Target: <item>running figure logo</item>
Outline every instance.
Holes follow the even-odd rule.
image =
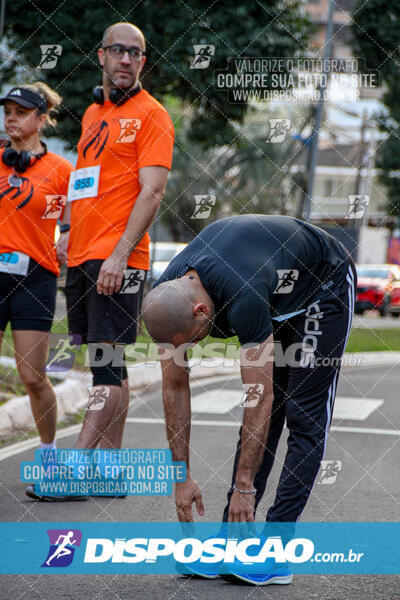
[[[135,141],[137,132],[141,127],[141,120],[134,118],[119,118],[120,130],[119,138],[115,141],[118,143],[131,143]]]
[[[51,69],[55,67],[57,63],[58,59],[62,53],[62,45],[40,45],[42,55],[40,63],[37,68],[47,69]]]
[[[48,360],[44,370],[47,372],[58,372],[67,371],[73,367],[75,355],[75,350],[72,346],[81,345],[81,336],[78,334],[50,334],[49,347],[50,345]]]
[[[321,460],[321,474],[319,480],[316,482],[319,484],[332,484],[336,481],[338,473],[341,469],[342,465],[342,461],[336,460]]]
[[[260,397],[263,393],[264,389],[264,384],[254,384],[243,384],[243,397],[242,401],[239,406],[242,407],[249,407],[249,408],[257,406],[260,399]]]
[[[211,57],[213,57],[215,53],[215,45],[201,44],[203,45],[193,45],[195,55],[190,65],[190,69],[204,69],[208,67],[210,63]]]
[[[74,557],[75,549],[80,546],[82,539],[82,534],[80,530],[53,529],[55,530],[47,530],[50,542],[50,547],[47,558],[41,566],[44,567],[54,567],[56,568],[69,566],[72,562]]]
[[[42,219],[59,219],[61,216],[66,203],[67,196],[63,195],[46,195],[46,208],[44,214],[42,215]]]
[[[369,203],[369,195],[349,195],[349,209],[346,218],[351,219],[358,219],[362,218]]]
[[[212,207],[216,205],[216,196],[211,194],[207,195],[195,195],[194,197],[196,205],[193,215],[192,214],[191,219],[207,219],[210,215]]]
[[[274,293],[285,294],[290,293],[293,289],[295,283],[298,279],[299,275],[299,271],[294,269],[287,269],[279,270],[278,268],[277,273],[279,279],[277,286]]]
[[[272,118],[269,119],[270,131],[268,136],[265,142],[272,143],[278,143],[284,141],[289,130],[291,125],[291,119],[282,119]]]
[[[129,269],[129,268],[124,270],[124,277],[120,291],[120,293],[130,293],[134,294],[138,292],[140,287],[141,282],[145,279],[145,270]]]
[[[110,397],[110,391],[111,391],[109,386],[90,386],[89,389],[89,399],[87,407],[87,410],[103,410],[106,400]]]

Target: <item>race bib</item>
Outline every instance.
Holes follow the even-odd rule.
[[[30,257],[22,252],[13,251],[15,252],[8,252],[0,253],[0,272],[2,272],[19,275],[27,275]]]
[[[81,199],[86,198],[96,197],[98,193],[99,180],[100,174],[100,165],[84,168],[82,168],[71,172],[68,191],[68,202],[70,202]]]

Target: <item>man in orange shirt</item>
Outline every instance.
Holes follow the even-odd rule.
[[[123,357],[124,345],[135,342],[143,289],[149,264],[149,236],[147,232],[156,214],[166,186],[168,171],[171,167],[174,136],[173,126],[167,111],[149,94],[141,88],[139,77],[145,63],[145,40],[141,30],[129,23],[118,23],[106,29],[98,55],[103,71],[103,86],[94,90],[95,103],[89,106],[83,117],[76,169],[71,176],[68,197],[71,207],[71,226],[68,250],[67,304],[70,333],[81,334],[82,343],[88,343],[93,377],[93,388],[76,448],[95,448],[99,442],[101,448],[120,448],[129,401],[126,367],[112,365],[111,354]]]

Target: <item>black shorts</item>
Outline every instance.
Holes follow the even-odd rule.
[[[136,342],[139,315],[147,271],[128,267],[120,291],[110,296],[98,294],[96,286],[99,272],[104,260],[95,259],[87,261],[76,267],[69,267],[67,272],[66,293],[69,333],[81,335],[82,343],[95,342],[110,342],[124,344],[130,344]]]
[[[50,331],[54,317],[57,287],[57,276],[30,258],[27,275],[18,275],[0,272],[0,330],[4,331],[9,321],[13,330],[23,330]]]

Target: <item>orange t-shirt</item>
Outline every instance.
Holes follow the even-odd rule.
[[[6,165],[1,159],[4,149],[0,153],[0,252],[20,251],[28,255],[45,268],[58,275],[59,267],[54,246],[55,238],[55,230],[58,218],[62,218],[67,197],[69,177],[73,167],[69,161],[52,152],[48,152],[31,166],[23,173],[15,173],[12,167]],[[13,183],[19,183],[18,187],[10,185],[13,175],[19,179]]]
[[[112,252],[124,232],[133,206],[141,190],[138,177],[140,168],[150,166],[161,166],[171,169],[174,135],[173,124],[165,108],[143,89],[120,107],[107,100],[103,105],[93,104],[88,107],[82,119],[82,134],[77,148],[78,152],[77,169],[100,166],[99,183],[97,195],[92,197],[78,199],[71,202],[71,227],[68,252],[68,267],[77,266],[88,260],[97,259],[106,259]],[[129,257],[127,264],[132,267],[148,270],[149,266],[149,236],[146,232]]]

